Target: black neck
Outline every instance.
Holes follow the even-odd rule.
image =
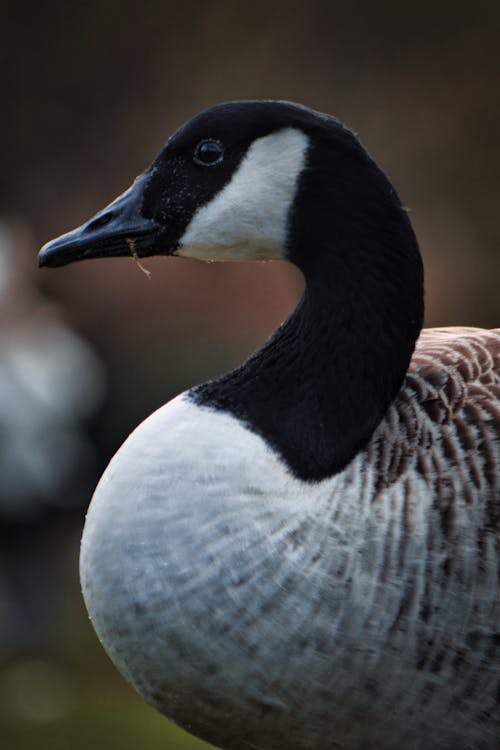
[[[244,421],[276,448],[296,476],[305,480],[321,480],[343,469],[367,442],[402,384],[414,346],[415,335],[409,339],[398,317],[399,313],[381,315],[359,287],[346,291],[337,280],[319,285],[309,283],[298,307],[267,343],[241,367],[193,390],[196,401],[228,411]]]
[[[290,257],[303,271],[306,282],[305,292],[296,310],[263,347],[239,368],[192,390],[196,402],[229,411],[266,439],[281,455],[295,476],[304,480],[321,480],[342,470],[367,443],[401,386],[422,324],[423,312],[423,275],[420,254],[408,217],[392,187],[374,164],[367,160],[366,167],[372,178],[372,195],[366,194],[366,180],[359,180],[364,194],[348,193],[344,214],[341,207],[332,223],[327,211],[329,196],[324,184],[316,195],[304,182],[302,187],[311,199],[307,210],[290,217],[294,244],[289,250]],[[338,206],[346,195],[346,189],[334,197],[333,205]],[[359,206],[359,216],[353,216],[351,206]],[[301,223],[300,215],[308,215],[309,224]],[[345,216],[348,227],[341,223]]]

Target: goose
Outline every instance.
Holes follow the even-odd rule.
[[[196,115],[171,137],[150,166],[132,186],[87,223],[43,246],[38,263],[49,268],[98,257],[169,255],[214,261],[286,259],[300,268],[306,288],[294,312],[256,353],[237,369],[179,395],[140,424],[110,462],[91,500],[83,534],[80,565],[83,596],[96,633],[116,666],[150,705],[193,734],[223,749],[294,750],[497,750],[500,745],[500,405],[500,329],[446,328],[423,330],[423,265],[409,217],[390,181],[350,130],[333,117],[283,101],[240,101],[216,105]]]

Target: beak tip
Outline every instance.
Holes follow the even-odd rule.
[[[57,262],[59,258],[59,254],[57,252],[57,240],[52,240],[43,245],[43,246],[39,252],[37,259],[38,263],[38,267],[41,268],[61,265],[61,263]]]
[[[45,253],[44,252],[44,245],[40,251],[37,257],[37,262],[38,268],[41,268],[46,267],[47,263],[47,258]]]
[[[146,246],[149,255],[159,231],[159,227],[155,220],[142,216],[143,183],[145,178],[141,177],[131,187],[108,206],[84,224],[44,244],[38,255],[38,266],[54,268],[64,266],[73,262],[92,258],[128,256],[135,253],[143,254],[140,243]],[[136,240],[139,244],[136,252],[135,248]]]

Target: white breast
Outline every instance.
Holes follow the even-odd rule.
[[[339,475],[315,484],[295,479],[265,441],[230,415],[194,403],[185,393],[157,411],[130,436],[108,467],[91,502],[82,543],[81,574],[84,597],[96,631],[116,665],[150,703],[190,731],[224,748],[240,747],[243,735],[265,750],[282,750],[291,735],[294,749],[343,747],[358,750],[370,746],[393,750],[414,749],[414,736],[427,748],[458,746],[461,736],[483,738],[480,711],[494,693],[495,668],[484,661],[495,620],[495,588],[486,580],[479,586],[476,537],[480,523],[475,510],[458,498],[455,504],[453,549],[442,535],[442,518],[428,485],[419,473],[409,469],[382,493],[376,493],[376,457],[399,428],[396,408],[392,406],[369,446]],[[454,555],[452,572],[442,573],[449,553]],[[480,639],[469,655],[467,638]],[[473,679],[476,691],[466,698]],[[411,387],[405,396],[413,403]],[[454,710],[455,699],[463,708]]]
[[[82,543],[81,573],[84,596],[95,628],[112,659],[145,698],[173,719],[214,742],[229,729],[226,718],[240,715],[259,726],[269,711],[269,725],[282,733],[276,713],[284,712],[288,726],[302,723],[304,709],[308,712],[307,726],[344,737],[355,716],[410,697],[422,687],[410,666],[418,634],[396,634],[388,649],[389,632],[411,583],[418,601],[418,581],[425,582],[427,493],[414,481],[411,508],[404,508],[404,494],[398,486],[381,502],[373,505],[373,473],[360,455],[342,475],[311,485],[295,479],[262,439],[229,415],[195,404],[184,394],[157,411],[132,434],[110,464],[91,502]],[[413,528],[398,568],[388,569],[387,539],[399,550],[399,539],[393,520],[406,514]],[[377,683],[377,700],[356,688],[372,680]],[[336,710],[311,722],[311,711],[322,712],[327,705]],[[362,722],[373,733],[378,722]],[[236,737],[243,727],[234,725]]]

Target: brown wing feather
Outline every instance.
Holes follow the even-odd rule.
[[[425,329],[419,338],[404,385],[372,443],[373,457],[378,467],[377,495],[402,478],[410,469],[418,472],[439,494],[439,482],[447,482],[450,474],[460,475],[465,496],[474,488],[487,496],[487,510],[490,522],[499,530],[500,520],[500,329],[457,328]]]
[[[424,536],[421,574],[409,574],[400,608],[391,627],[391,638],[412,628],[415,635],[416,676],[427,675],[430,685],[442,684],[436,700],[443,715],[465,719],[471,737],[483,738],[477,747],[492,749],[500,732],[500,619],[500,329],[445,328],[422,331],[404,385],[370,444],[366,460],[376,466],[375,502],[390,509],[390,499],[403,492],[405,513],[398,542],[401,576],[407,570],[406,557],[414,535],[419,533]],[[426,508],[419,526],[418,506]],[[453,736],[452,720],[448,731]]]

